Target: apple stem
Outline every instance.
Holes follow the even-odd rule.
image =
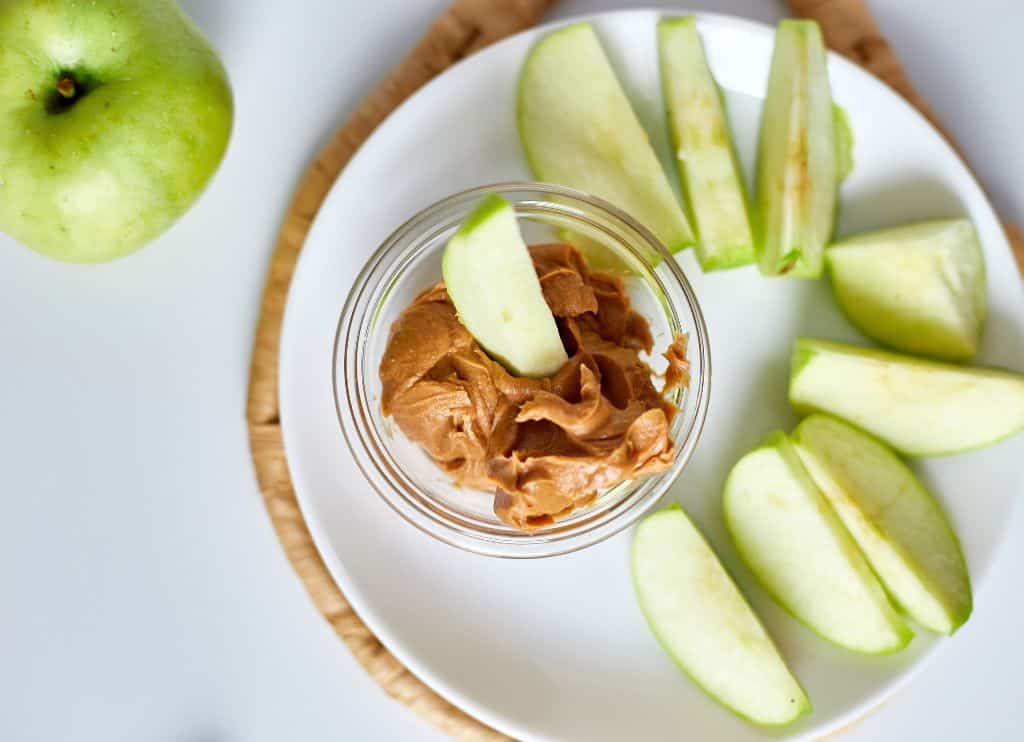
[[[68,99],[73,98],[76,92],[75,82],[71,77],[65,76],[60,78],[56,84],[56,88],[58,92],[63,98]]]

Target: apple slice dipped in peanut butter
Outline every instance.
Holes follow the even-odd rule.
[[[490,195],[483,200],[449,241],[443,254],[442,271],[445,286],[462,324],[488,353],[516,375],[534,377],[550,376],[560,369],[568,360],[554,317],[544,298],[541,286],[528,249],[520,233],[512,206],[500,196]]]
[[[623,482],[670,469],[676,452],[671,425],[677,407],[664,392],[688,385],[687,336],[679,333],[664,354],[668,365],[661,390],[655,384],[655,375],[643,356],[652,354],[654,342],[647,320],[634,309],[622,278],[590,269],[579,250],[567,243],[524,244],[512,206],[495,195],[482,201],[446,245],[442,262],[443,281],[421,292],[391,325],[388,342],[380,363],[381,407],[408,439],[419,445],[458,486],[495,493],[494,514],[504,523],[523,530],[542,528],[595,501],[599,493]]]

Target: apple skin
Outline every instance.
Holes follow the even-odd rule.
[[[2,0],[0,10],[0,229],[34,250],[60,260],[86,263],[106,261],[131,253],[170,227],[199,196],[223,157],[230,135],[233,116],[232,94],[226,73],[215,51],[173,0]],[[58,82],[68,92],[68,78],[75,93],[67,98],[58,91]]]

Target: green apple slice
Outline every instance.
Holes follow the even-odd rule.
[[[828,76],[826,52],[819,27],[814,21],[784,20],[778,26],[761,120],[757,168],[756,203],[759,238],[758,255],[759,268],[764,275],[786,274],[806,278],[818,278],[822,272],[824,248],[832,235],[841,170],[836,143],[837,118],[833,106]]]
[[[456,309],[461,322],[485,350],[515,374],[542,378],[555,373],[568,359],[553,316],[547,304],[527,247],[521,236],[512,206],[500,196],[491,195],[484,198],[446,245],[442,261],[442,274],[448,294]]]
[[[1024,429],[1024,376],[1000,370],[964,367],[828,341],[800,338],[795,342],[789,389],[790,401],[798,413],[825,412],[844,419],[877,436],[902,453],[914,456],[942,455],[978,448],[998,441]]]
[[[833,115],[835,134],[837,180],[841,182],[847,178],[854,168],[854,139],[849,117],[845,109],[837,104],[833,104]]]
[[[972,596],[969,578],[959,543],[937,502],[903,462],[887,448],[868,435],[837,419],[822,415],[813,415],[802,422],[793,434],[793,441],[804,465],[828,500],[890,594],[909,616],[926,628],[939,633],[951,634],[966,621],[972,611]]]
[[[768,592],[792,614],[824,638],[855,651],[872,654],[887,653],[901,649],[913,638],[911,629],[893,607],[861,552],[805,469],[793,445],[782,432],[776,432],[738,462],[730,473],[725,487],[724,510],[726,523],[741,556]]]
[[[705,270],[735,267],[754,262],[754,244],[741,175],[733,147],[723,99],[707,63],[695,17],[662,20],[658,26],[659,51],[662,83],[669,123],[679,167],[682,190],[687,195],[698,234],[696,249],[698,259]]]
[[[632,545],[631,560],[634,585],[641,608],[655,637],[678,665],[702,689],[737,715],[761,725],[784,725],[810,710],[810,703],[759,620],[704,538],[677,504],[646,518],[637,528]]]
[[[627,212],[647,228],[674,253],[695,242],[689,223],[645,132],[631,106],[590,23],[572,25],[549,34],[533,47],[522,68],[518,96],[518,126],[521,141],[534,176],[541,180],[571,187],[603,198]]]
[[[973,225],[966,218],[925,222],[858,235],[835,243],[825,253],[836,298],[851,321],[869,337],[898,350],[952,360],[968,359],[976,354],[986,309],[986,293],[984,259]]]

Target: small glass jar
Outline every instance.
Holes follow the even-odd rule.
[[[461,192],[428,207],[399,227],[375,252],[356,279],[339,319],[335,342],[333,376],[335,401],[342,431],[356,463],[378,494],[402,517],[437,540],[480,554],[512,558],[536,558],[568,553],[596,544],[634,523],[660,499],[686,466],[700,437],[709,404],[710,362],[707,329],[693,289],[674,258],[650,232],[609,203],[570,189],[540,183],[500,183]],[[643,358],[657,375],[667,366],[661,354],[679,333],[689,333],[690,386],[670,392],[667,397],[679,407],[670,429],[677,455],[667,471],[621,483],[600,493],[594,501],[546,526],[525,532],[498,520],[493,511],[494,493],[458,487],[418,444],[412,443],[382,411],[379,368],[393,322],[421,291],[441,281],[441,256],[447,242],[480,200],[488,194],[499,194],[512,205],[527,244],[567,240],[581,247],[592,269],[613,271],[622,275],[635,310],[649,320],[655,352]]]

